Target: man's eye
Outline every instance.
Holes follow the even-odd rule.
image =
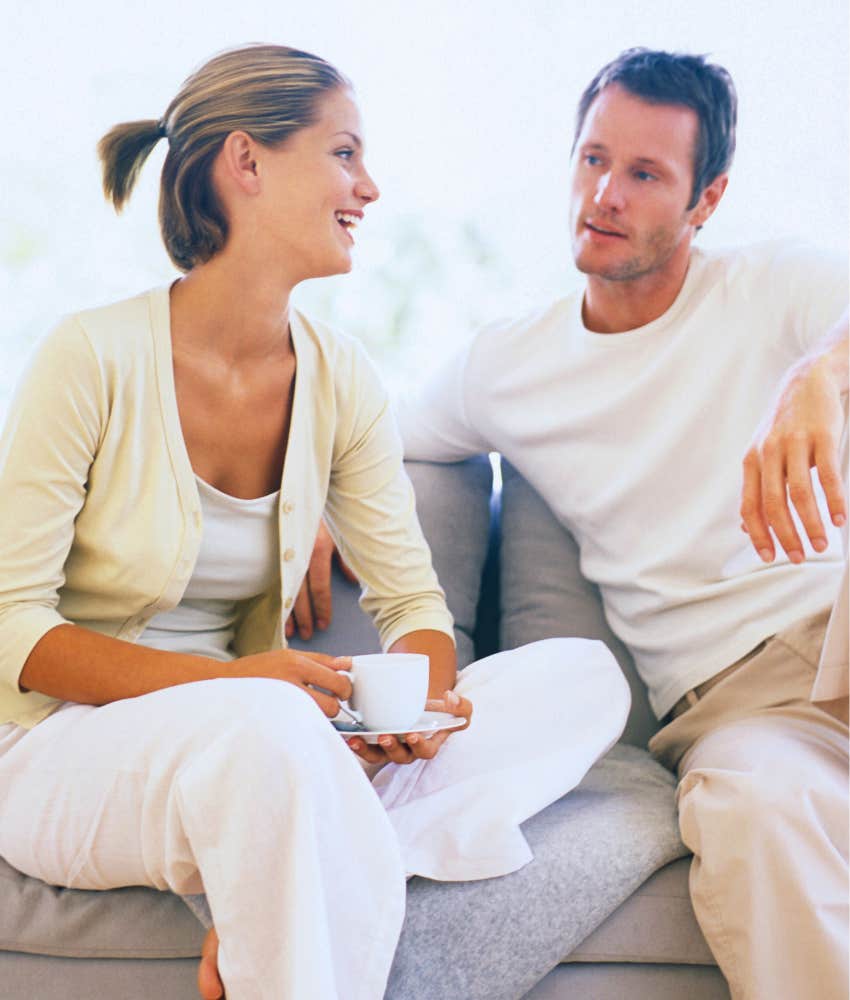
[[[595,166],[601,164],[601,159],[597,156],[593,154],[586,154],[585,159],[586,164],[590,166]]]
[[[655,175],[643,170],[635,171],[635,176],[637,180],[644,181],[652,181],[657,179]]]

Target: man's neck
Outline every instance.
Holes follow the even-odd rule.
[[[634,279],[612,280],[596,275],[589,275],[582,305],[582,318],[586,329],[598,333],[618,333],[633,330],[646,325],[661,317],[674,303],[685,281],[690,260],[690,247],[683,253],[678,254],[663,268],[640,276]]]

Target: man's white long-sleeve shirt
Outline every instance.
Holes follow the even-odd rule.
[[[785,243],[769,243],[721,254],[693,250],[687,278],[675,302],[662,317],[641,328],[618,334],[593,334],[582,323],[582,293],[576,293],[530,315],[485,327],[397,410],[407,459],[449,461],[487,450],[501,451],[537,489],[580,544],[582,573],[599,585],[610,625],[631,650],[659,718],[684,694],[793,621],[828,606],[836,596],[841,570],[841,544],[831,528],[829,549],[821,555],[806,547],[806,563],[796,567],[781,554],[773,564],[763,565],[740,526],[741,459],[783,375],[835,322],[848,303],[847,272],[844,262]]]

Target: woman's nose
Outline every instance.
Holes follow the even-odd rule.
[[[355,194],[366,203],[370,203],[376,201],[380,196],[380,191],[368,172],[363,170],[355,186]]]

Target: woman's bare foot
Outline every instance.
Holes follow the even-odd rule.
[[[224,997],[223,985],[219,977],[217,961],[219,942],[215,929],[211,928],[205,937],[202,947],[202,954],[198,970],[198,986],[201,997],[205,1000],[217,1000]]]

